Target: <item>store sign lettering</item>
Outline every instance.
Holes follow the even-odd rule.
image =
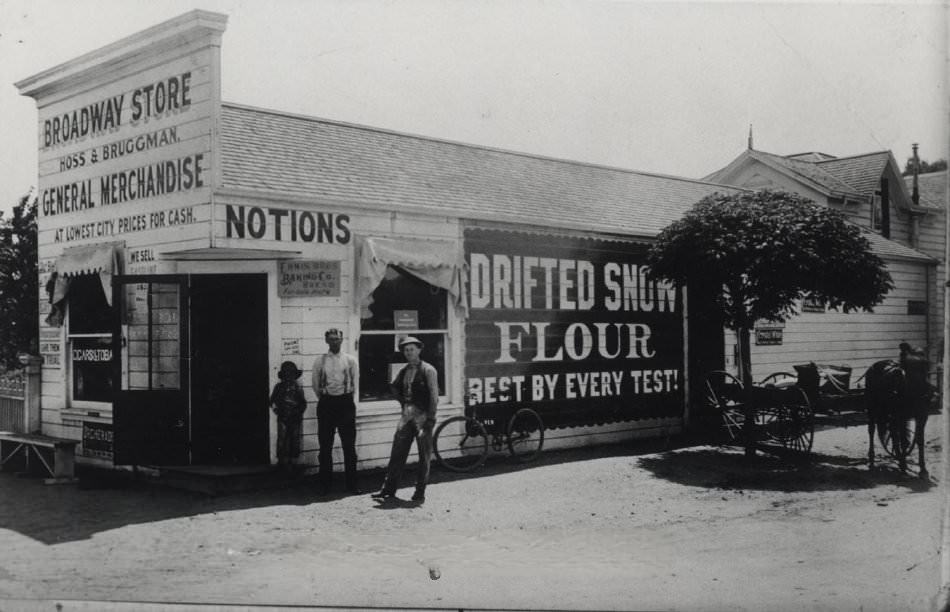
[[[97,363],[108,362],[112,361],[112,349],[107,349],[75,348],[71,351],[72,362],[93,362]]]
[[[194,207],[187,206],[139,214],[122,215],[111,219],[104,219],[100,221],[72,224],[56,229],[54,233],[54,242],[68,242],[80,240],[100,239],[125,234],[190,224],[197,222]]]
[[[44,217],[75,212],[87,209],[177,193],[205,187],[203,157],[201,153],[171,160],[167,160],[86,180],[78,181],[44,189],[40,197],[40,205]]]
[[[111,140],[67,152],[49,161],[56,165],[46,168],[39,196],[39,213],[44,217],[75,213],[112,205],[200,190],[208,185],[207,173],[210,168],[206,152],[173,155],[131,168],[96,174],[92,170],[97,164],[187,142],[193,139],[192,135],[179,133],[179,129],[192,130],[201,117],[190,117],[189,122],[163,126],[147,131],[142,129],[151,122],[176,116],[192,109],[192,71],[188,70],[142,84],[137,82],[132,89],[44,118],[41,128],[41,154],[113,135]],[[83,171],[83,177],[47,186],[53,172]]]
[[[43,127],[43,148],[64,145],[90,137],[95,137],[107,131],[118,129],[123,123],[123,114],[125,93],[107,98],[72,111],[60,114],[45,120]],[[127,115],[132,125],[174,112],[179,112],[190,108],[191,71],[134,89],[131,95],[131,113]]]
[[[259,239],[290,242],[310,242],[348,244],[351,240],[350,219],[348,215],[278,208],[248,207],[237,205],[226,205],[226,238]]]
[[[685,398],[682,297],[677,287],[650,278],[645,263],[645,247],[590,239],[557,239],[540,235],[473,229],[466,232],[465,247],[469,268],[469,294],[470,316],[466,324],[467,360],[466,368],[467,392],[474,406],[494,406],[529,403],[554,424],[585,424],[646,417],[678,416]]]

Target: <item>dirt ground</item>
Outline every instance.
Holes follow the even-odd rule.
[[[45,486],[35,480],[0,475],[0,612],[40,610],[125,610],[206,609],[202,604],[250,606],[404,607],[458,609],[790,610],[921,611],[941,606],[941,525],[947,497],[942,466],[943,417],[934,415],[929,423],[926,446],[932,475],[930,483],[901,476],[888,459],[874,472],[867,469],[865,426],[827,426],[816,432],[812,461],[804,465],[763,454],[749,467],[737,450],[710,445],[665,449],[655,442],[546,453],[537,463],[517,467],[500,456],[474,474],[461,477],[434,470],[426,504],[373,502],[368,495],[316,497],[309,482],[289,488],[211,498],[185,492],[140,485],[106,488],[92,484]],[[369,474],[363,486],[379,485],[380,474]],[[406,501],[412,488],[399,492]]]

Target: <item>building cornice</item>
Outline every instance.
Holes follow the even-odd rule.
[[[220,46],[222,35],[226,27],[227,15],[200,10],[194,10],[90,52],[15,83],[21,95],[32,97],[39,102],[58,92],[71,90],[89,83],[99,81],[105,76],[125,73],[133,64],[140,67],[151,58],[172,50],[189,50],[202,45]]]

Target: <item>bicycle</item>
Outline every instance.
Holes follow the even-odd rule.
[[[433,450],[439,464],[447,470],[455,472],[469,472],[482,465],[489,455],[489,442],[493,450],[500,453],[506,446],[511,456],[518,461],[524,463],[534,460],[541,452],[544,440],[544,426],[540,415],[531,408],[518,408],[505,420],[504,408],[496,414],[489,414],[485,407],[471,407],[471,397],[465,396],[465,415],[452,417],[439,424],[433,435]]]

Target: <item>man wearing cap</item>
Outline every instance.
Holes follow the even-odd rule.
[[[326,494],[330,490],[333,467],[332,452],[335,432],[339,432],[344,457],[345,483],[347,491],[356,494],[360,493],[357,483],[357,456],[355,448],[356,432],[356,411],[354,396],[358,375],[358,364],[355,358],[341,350],[343,335],[340,329],[328,329],[325,334],[325,340],[329,347],[329,351],[315,360],[312,373],[312,385],[318,401],[317,409],[319,454],[319,494]]]
[[[432,433],[436,418],[439,393],[436,368],[430,364],[421,360],[422,342],[414,337],[408,336],[399,343],[399,347],[408,363],[399,372],[391,384],[391,391],[401,405],[401,416],[395,433],[386,477],[380,491],[372,496],[378,499],[386,499],[395,497],[412,442],[415,438],[419,455],[419,464],[413,501],[424,502],[432,451]]]

